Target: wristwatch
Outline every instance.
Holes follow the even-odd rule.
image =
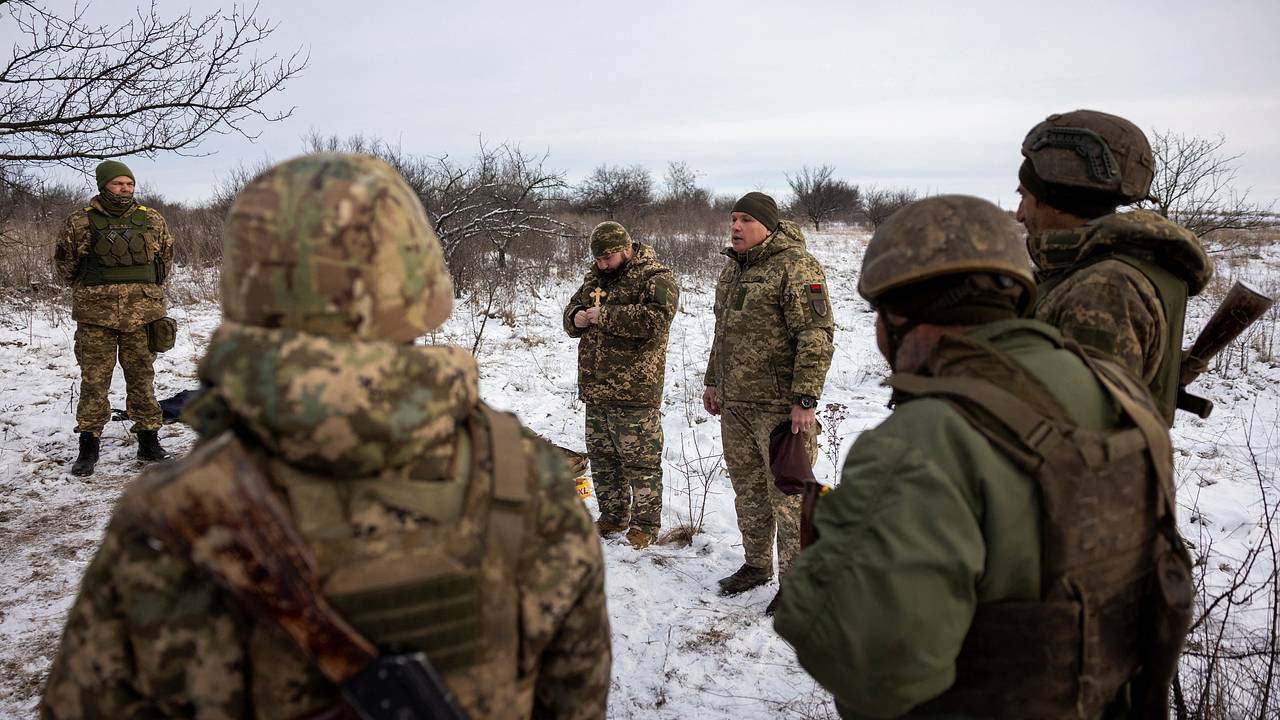
[[[804,409],[815,409],[818,403],[818,398],[807,395],[800,395],[795,397],[795,404]]]

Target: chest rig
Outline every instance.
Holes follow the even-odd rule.
[[[959,712],[999,718],[1079,719],[1095,717],[1129,687],[1132,705],[1144,717],[1163,717],[1168,689],[1190,618],[1190,559],[1176,529],[1170,443],[1161,417],[1139,382],[1114,364],[1089,357],[1072,341],[1063,345],[1085,362],[1124,416],[1121,425],[1100,434],[1075,425],[1048,390],[1027,371],[990,344],[972,339],[947,337],[934,353],[961,359],[938,367],[938,376],[896,374],[888,382],[901,397],[938,397],[952,406],[999,451],[1036,482],[1041,498],[1041,598],[979,604],[957,660],[955,685],[920,709],[929,712]]]
[[[91,207],[85,208],[89,224],[89,248],[87,254],[81,259],[78,272],[78,282],[85,286],[128,283],[160,283],[164,281],[165,270],[163,262],[155,251],[150,237],[152,229],[147,208],[139,205],[126,215],[114,217]]]

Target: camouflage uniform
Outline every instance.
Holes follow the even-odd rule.
[[[77,410],[77,431],[100,435],[110,417],[108,394],[117,356],[124,374],[127,391],[126,409],[134,422],[132,432],[159,430],[163,415],[154,396],[154,354],[148,348],[146,325],[166,315],[164,276],[172,265],[174,241],[158,211],[135,204],[119,215],[111,215],[99,197],[94,197],[88,207],[69,216],[55,246],[55,264],[58,275],[72,288],[73,318],[78,324],[75,339],[75,355],[81,370],[81,395]],[[153,282],[119,282],[95,283],[85,263],[94,264],[95,246],[99,246],[103,231],[94,226],[102,225],[108,232],[122,226],[138,248],[131,258],[136,268],[151,265],[160,270]]]
[[[1187,297],[1200,293],[1212,275],[1212,267],[1195,234],[1153,212],[1140,210],[1103,216],[1077,229],[1044,231],[1028,238],[1028,248],[1038,268],[1041,294],[1034,317],[1055,327],[1082,344],[1112,355],[1149,386],[1168,424],[1172,425],[1178,384]]]
[[[1051,115],[1031,129],[1023,141],[1019,182],[1025,200],[1017,212],[1030,231],[1027,248],[1040,271],[1039,303],[1034,317],[1055,326],[1080,343],[1113,356],[1147,384],[1169,426],[1173,424],[1180,373],[1186,299],[1200,292],[1212,275],[1212,266],[1194,234],[1155,213],[1141,210],[1117,215],[1114,209],[1148,198],[1156,163],[1145,133],[1128,119],[1089,109]],[[1028,196],[1045,209],[1025,208]]]
[[[229,471],[219,460],[237,452],[263,471],[311,552],[320,589],[360,633],[386,651],[424,650],[472,718],[604,718],[610,674],[610,642],[599,542],[557,451],[525,430],[518,442],[528,493],[518,501],[498,495],[494,466],[471,461],[492,430],[480,409],[475,362],[459,348],[414,346],[411,340],[443,322],[453,296],[439,245],[414,194],[389,166],[365,156],[315,155],[291,160],[262,175],[241,192],[229,216],[224,255],[223,322],[198,370],[209,390],[188,416],[202,436],[191,456],[143,475],[129,488],[81,585],[41,706],[42,717],[107,717],[303,718],[335,710],[339,693],[269,619],[258,617],[195,568],[190,558],[168,550],[140,527],[133,514],[151,490],[182,478]]]
[[[730,259],[717,282],[715,305],[715,334],[704,382],[713,387],[722,412],[722,438],[725,461],[736,496],[735,505],[747,566],[772,569],[772,546],[777,535],[780,574],[785,573],[799,549],[799,496],[784,496],[774,488],[769,469],[769,432],[790,417],[790,409],[798,396],[820,397],[832,356],[834,325],[823,268],[805,249],[805,238],[797,224],[784,220],[764,242],[741,254],[727,247],[724,252]],[[816,461],[816,426],[805,440],[811,462]]]
[[[679,292],[670,270],[658,262],[652,247],[634,242],[634,256],[615,272],[607,273],[593,266],[569,301],[562,316],[565,330],[570,337],[579,338],[578,367],[579,398],[586,404],[586,440],[592,475],[603,524],[624,527],[629,525],[652,535],[660,528],[663,492],[661,459],[663,440],[661,411],[669,327],[678,304]],[[581,328],[574,326],[575,314],[595,304],[591,293],[602,290],[599,324]],[[622,226],[609,222],[623,235]]]

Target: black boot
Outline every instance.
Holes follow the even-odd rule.
[[[172,456],[164,450],[159,442],[157,431],[139,431],[137,434],[138,445],[137,458],[142,461],[159,461],[168,459]]]
[[[99,457],[99,438],[91,432],[80,432],[79,437],[79,452],[70,472],[76,476],[87,476],[92,475]]]
[[[744,563],[734,574],[719,580],[720,595],[725,596],[735,595],[768,582],[772,577],[772,569],[758,568]]]

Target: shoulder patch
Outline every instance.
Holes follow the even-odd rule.
[[[819,317],[826,317],[829,311],[829,305],[825,285],[821,283],[809,283],[808,290],[809,303],[814,313]]]

